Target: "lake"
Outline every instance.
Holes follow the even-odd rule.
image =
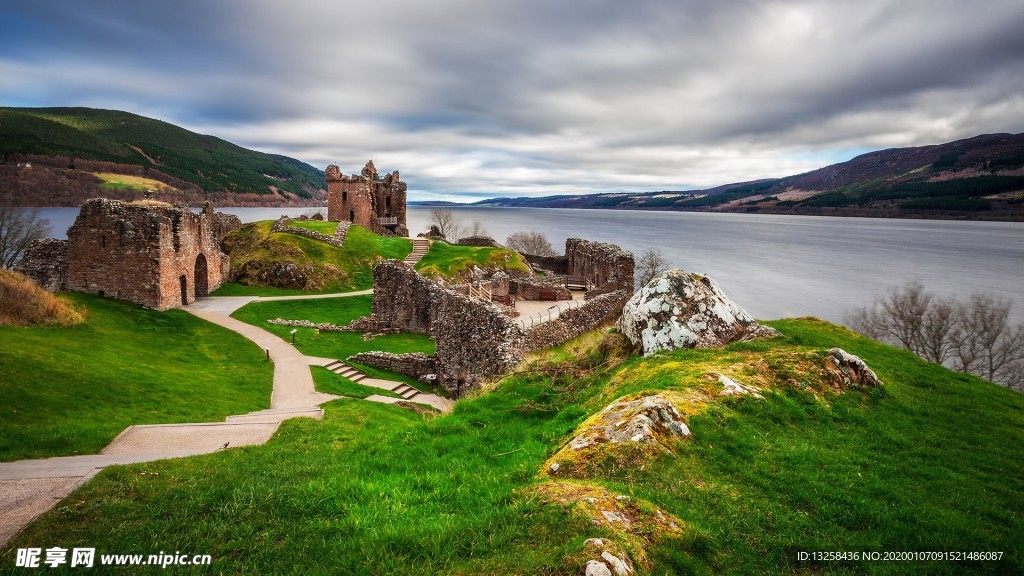
[[[650,246],[659,248],[675,267],[712,276],[729,296],[759,319],[812,315],[840,323],[844,314],[909,281],[918,280],[935,293],[965,297],[978,290],[1014,299],[1013,321],[1024,322],[1024,223],[817,217],[740,214],[520,208],[451,208],[464,225],[477,219],[499,243],[515,231],[543,231],[560,253],[567,237],[578,237],[617,244],[637,255]],[[246,222],[310,213],[311,208],[227,208]],[[46,208],[42,214],[51,220],[55,237],[63,237],[79,210],[75,208]],[[413,235],[428,229],[429,208],[409,207],[408,224]]]

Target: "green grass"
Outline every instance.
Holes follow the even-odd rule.
[[[215,573],[502,574],[580,574],[585,538],[616,536],[560,506],[546,504],[526,492],[544,482],[537,471],[585,418],[606,404],[606,392],[700,388],[704,368],[748,374],[741,381],[772,374],[779,378],[763,400],[728,398],[689,418],[694,437],[643,466],[608,468],[589,482],[655,505],[683,520],[683,535],[660,540],[649,548],[650,574],[902,574],[1021,573],[1024,569],[1024,464],[1024,397],[1001,388],[924,362],[907,353],[810,318],[771,322],[786,338],[734,345],[718,351],[682,351],[637,360],[583,377],[570,396],[551,396],[548,374],[525,374],[507,379],[491,393],[460,401],[450,416],[422,416],[400,408],[347,399],[328,403],[324,420],[287,420],[269,444],[192,458],[110,468],[37,521],[3,551],[2,569],[13,573],[15,549],[33,546],[85,546],[124,553],[176,550],[213,554]],[[837,345],[866,359],[886,385],[880,390],[821,393],[800,369],[749,362],[762,356],[799,359]],[[871,551],[958,550],[1004,551],[1000,562],[797,562],[797,551]],[[542,360],[580,369],[603,361],[601,339],[590,335],[542,356]]]
[[[525,272],[529,272],[529,268],[520,254],[514,251],[500,248],[464,246],[454,245],[439,241],[432,243],[429,252],[416,264],[416,270],[425,276],[432,277],[454,278],[464,276],[475,266],[483,268],[493,268]]]
[[[67,297],[89,310],[83,325],[61,328],[42,327],[22,328],[0,327],[0,460],[97,453],[128,425],[209,421],[268,407],[272,385],[272,366],[264,360],[261,350],[243,337],[178,310],[158,312],[127,303],[70,292]]]
[[[400,238],[388,238],[377,235],[359,226],[350,226],[344,247],[340,248],[320,241],[290,233],[270,233],[272,221],[263,221],[246,225],[228,235],[224,241],[234,274],[243,276],[238,282],[226,284],[213,294],[217,296],[240,295],[282,295],[345,292],[372,288],[372,268],[382,259],[402,259],[412,251],[411,241]],[[286,289],[262,286],[258,277],[260,271],[270,269],[274,264],[291,262],[306,272],[308,279],[305,289]]]
[[[289,222],[289,226],[293,226],[308,229],[331,237],[335,232],[339,222],[314,220],[304,220],[294,219]]]
[[[292,327],[268,324],[267,320],[277,318],[289,320],[308,320],[315,323],[328,323],[343,325],[358,317],[368,315],[372,305],[372,295],[348,297],[264,302],[253,302],[236,311],[232,317],[267,330],[289,341]],[[380,336],[367,341],[363,340],[362,333],[348,332],[317,333],[314,328],[297,328],[296,347],[306,355],[344,360],[348,356],[361,352],[376,350],[397,353],[419,352],[433,354],[436,346],[427,336],[416,334],[392,334]]]
[[[313,365],[311,369],[314,382],[317,391],[327,393],[362,399],[374,394],[392,397],[402,397],[391,391],[356,383],[325,368]]]

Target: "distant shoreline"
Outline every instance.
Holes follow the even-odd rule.
[[[603,210],[627,212],[744,214],[790,216],[814,216],[825,217],[957,221],[1024,222],[1024,210],[1012,212],[983,212],[975,214],[926,214],[914,211],[830,208],[787,210],[760,209],[755,211],[749,210],[704,210],[682,209],[667,210],[653,208],[619,207],[520,206],[448,203],[438,204],[427,202],[409,202],[408,207],[421,209],[436,208],[467,209],[532,209],[591,210]],[[296,210],[301,209],[326,209],[326,204],[308,204],[264,205],[254,204],[224,205],[213,202],[215,209],[247,208]],[[18,206],[26,209],[77,208],[81,206],[53,205],[44,206]],[[200,208],[203,204],[190,204],[190,208]]]

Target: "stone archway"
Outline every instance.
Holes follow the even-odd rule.
[[[196,259],[194,271],[195,298],[209,296],[209,278],[207,261],[204,254],[200,253]]]

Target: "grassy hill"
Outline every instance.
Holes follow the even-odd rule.
[[[263,221],[245,225],[224,238],[224,246],[231,259],[233,281],[222,286],[214,296],[249,295],[268,296],[344,292],[372,288],[372,269],[381,259],[404,259],[413,248],[407,239],[379,236],[359,226],[350,225],[343,248],[303,236],[286,232],[271,233],[272,221]],[[489,270],[529,271],[528,267],[520,254],[503,248],[460,246],[435,241],[428,252],[415,267],[423,275],[439,279],[456,280],[467,278],[474,267]],[[327,235],[334,234],[337,222],[292,220],[289,225],[306,228]]]
[[[214,295],[220,296],[243,295],[292,295],[297,294],[343,292],[372,288],[372,267],[382,259],[402,259],[412,251],[411,241],[400,238],[386,238],[354,225],[349,228],[344,246],[340,248],[314,239],[287,232],[271,233],[272,220],[247,224],[226,236],[223,245],[231,260],[233,282],[223,285]],[[324,234],[332,234],[338,223],[293,220],[291,225],[309,228]]]
[[[178,310],[158,312],[127,303],[76,293],[64,294],[85,316],[85,322],[71,327],[40,326],[24,328],[0,326],[0,425],[0,460],[97,453],[128,425],[221,420],[226,416],[266,408],[270,401],[272,366],[264,360],[262,351],[243,337]]]
[[[327,187],[321,170],[291,158],[249,150],[215,137],[197,134],[165,122],[125,112],[84,108],[0,108],[0,157],[6,161],[35,156],[33,164],[66,169],[72,167],[89,171],[89,161],[117,164],[112,171],[129,172],[131,167],[142,171],[139,176],[157,176],[156,180],[179,180],[213,194],[243,194],[282,199],[282,192],[299,200],[312,198]],[[15,177],[5,173],[7,179]]]
[[[626,357],[616,334],[596,332],[532,358],[529,370],[508,378],[478,397],[461,400],[450,416],[426,416],[396,407],[348,399],[328,403],[324,420],[287,420],[270,443],[191,458],[109,468],[29,528],[2,552],[2,573],[13,573],[15,549],[33,546],[86,546],[125,554],[172,550],[211,554],[217,573],[514,574],[578,575],[584,563],[599,554],[585,539],[605,538],[607,548],[630,555],[641,574],[1004,574],[1024,572],[1024,396],[923,361],[910,354],[811,318],[771,322],[785,337],[711,350],[678,351],[648,358]],[[703,375],[709,369],[761,387],[765,398],[717,398],[699,406],[678,402],[694,435],[647,461],[604,461],[586,479],[551,479],[541,469],[583,421],[619,396],[660,392],[674,398],[702,396],[712,389]],[[835,392],[801,367],[835,345],[863,357],[885,383],[881,389]],[[1001,551],[999,561],[801,561],[798,552]],[[627,509],[634,519],[628,526],[596,520],[589,497]]]
[[[430,249],[416,265],[416,270],[422,275],[437,279],[468,280],[473,269],[514,271],[527,273],[531,270],[520,253],[504,248],[482,247],[455,245],[435,240],[431,245]]]

